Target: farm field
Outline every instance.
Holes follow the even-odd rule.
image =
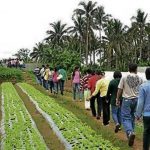
[[[149,132],[150,126],[150,86],[149,82],[150,78],[150,15],[149,2],[129,0],[120,1],[114,0],[109,1],[105,0],[80,0],[52,1],[48,0],[44,1],[39,0],[35,1],[31,0],[11,1],[5,0],[0,3],[1,28],[0,37],[0,150],[143,150],[150,149]]]
[[[52,94],[33,82],[29,74],[25,73],[23,76],[24,79],[22,83],[13,84],[9,82],[5,82],[1,84],[1,145],[1,149],[42,149],[57,149],[61,150],[66,149],[87,149],[91,150],[100,149],[110,149],[114,150],[123,149],[123,150],[130,149],[138,150],[142,149],[142,129],[141,124],[138,125],[136,131],[137,132],[135,144],[133,148],[129,148],[127,144],[127,139],[122,131],[114,135],[114,127],[112,122],[109,127],[105,127],[101,125],[101,120],[99,121],[92,117],[90,111],[84,110],[84,102],[73,102],[71,99],[71,89],[69,81],[66,85],[66,91],[64,96],[56,96]]]

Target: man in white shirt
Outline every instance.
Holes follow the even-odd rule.
[[[137,102],[138,97],[139,87],[142,83],[143,82],[141,78],[137,75],[137,64],[129,64],[129,71],[130,73],[124,77],[122,77],[118,86],[117,98],[116,99],[116,104],[119,105],[121,96],[122,94],[123,99],[122,103],[121,110],[122,123],[124,128],[126,132],[126,134],[128,138],[128,145],[131,146],[134,144],[135,135],[134,131],[135,123],[135,118],[134,114],[136,110]]]

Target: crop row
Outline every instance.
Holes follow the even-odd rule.
[[[82,122],[71,112],[57,104],[53,99],[43,94],[32,86],[28,84],[24,83],[20,83],[18,84],[22,89],[22,90],[26,92],[32,101],[37,103],[39,108],[50,116],[52,116],[51,117],[59,129],[64,137],[71,145],[73,149],[80,149],[80,150],[84,149],[91,150],[89,149],[95,150],[99,149],[100,150],[118,150],[119,148],[114,147],[108,140],[104,140],[101,135],[99,135],[86,124]]]
[[[1,126],[2,138],[1,149],[8,150],[19,150],[17,149],[26,150],[37,150],[35,149],[45,150],[47,149],[46,145],[42,137],[36,127],[36,126],[27,110],[12,84],[7,82],[2,84],[2,119]]]

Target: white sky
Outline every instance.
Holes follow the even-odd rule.
[[[45,32],[50,28],[49,23],[51,23],[60,20],[64,23],[71,24],[71,17],[73,13],[73,10],[77,8],[78,4],[81,0],[0,0],[0,58],[6,58],[10,57],[14,54],[21,48],[28,48],[32,50],[33,46],[37,43],[40,42],[47,36]],[[105,12],[113,15],[113,17],[120,19],[123,23],[129,25],[131,17],[136,14],[136,10],[140,8],[150,15],[150,10],[149,8],[150,4],[149,0],[96,0],[99,4],[105,7]]]

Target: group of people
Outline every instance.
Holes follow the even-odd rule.
[[[110,122],[110,113],[112,116],[112,118],[115,124],[114,132],[116,133],[120,130],[122,125],[127,135],[128,141],[128,145],[131,146],[134,144],[135,134],[135,119],[139,120],[143,116],[144,131],[143,136],[143,150],[149,150],[150,146],[150,68],[147,68],[145,73],[147,81],[143,83],[143,80],[137,74],[137,64],[130,64],[128,70],[129,68],[129,73],[125,76],[122,77],[121,71],[115,71],[113,75],[114,79],[110,81],[105,78],[105,72],[98,70],[93,70],[87,69],[82,75],[79,69],[79,67],[75,67],[75,68],[71,75],[71,81],[73,97],[74,102],[84,100],[85,105],[85,109],[91,110],[92,115],[98,119],[102,118],[104,126],[108,126]],[[64,94],[64,84],[67,78],[67,73],[63,67],[57,67],[53,69],[47,65],[46,66],[42,65],[42,68],[37,67],[34,71],[38,83],[40,83],[46,90],[50,89],[51,93],[58,94],[59,90],[62,95]],[[95,106],[95,100],[98,103]]]
[[[37,67],[34,70],[35,76],[36,74],[36,79],[37,83],[41,84],[47,91],[50,89],[51,93],[58,94],[60,88],[60,92],[62,96],[64,93],[64,84],[67,78],[67,74],[65,70],[62,66],[53,68],[49,67],[48,63],[47,65],[42,65],[42,67],[41,68]]]
[[[20,69],[25,67],[25,65],[23,59],[19,59],[18,58],[14,59],[10,59],[6,60],[6,63],[7,67],[12,68],[20,68]]]
[[[122,125],[126,133],[128,140],[128,145],[131,146],[134,144],[135,134],[135,119],[139,120],[143,115],[143,123],[144,127],[143,140],[143,150],[150,150],[150,68],[147,68],[145,73],[147,81],[143,83],[143,80],[137,74],[137,64],[129,64],[129,73],[125,76],[122,77],[121,71],[115,71],[113,75],[114,79],[110,81],[105,78],[105,73],[101,71],[86,70],[85,74],[82,76],[80,72],[79,67],[75,67],[71,77],[72,81],[73,93],[73,101],[77,101],[78,99],[81,101],[83,96],[85,103],[85,109],[91,109],[92,115],[98,119],[102,118],[101,117],[101,111],[103,111],[103,125],[105,126],[109,125],[110,117],[110,109],[111,111],[112,117],[115,124],[115,134],[120,130]],[[95,99],[97,102],[97,109],[96,111],[95,104]],[[111,105],[111,110],[110,108]]]

